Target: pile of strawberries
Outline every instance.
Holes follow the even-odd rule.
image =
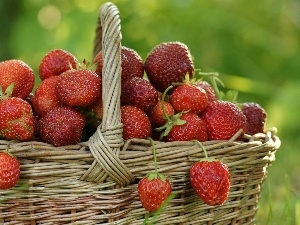
[[[132,49],[123,46],[121,50],[122,69],[121,80],[121,121],[123,125],[123,140],[134,138],[149,138],[162,141],[195,141],[199,143],[210,140],[228,140],[240,130],[239,140],[245,132],[251,135],[257,133],[264,132],[266,119],[266,111],[256,103],[238,103],[228,100],[228,96],[234,96],[233,92],[224,93],[219,90],[217,84],[221,83],[217,75],[201,73],[194,68],[192,57],[188,48],[185,44],[178,42],[166,42],[155,46],[149,53],[145,61]],[[95,131],[102,119],[103,110],[102,99],[102,74],[103,62],[102,51],[97,54],[91,66],[85,61],[80,64],[75,56],[69,52],[61,49],[54,49],[46,54],[41,60],[39,67],[39,77],[41,81],[34,91],[35,77],[33,70],[23,61],[14,59],[0,62],[0,137],[4,139],[21,141],[38,140],[57,146],[71,145],[88,139]],[[213,160],[205,160],[194,164],[190,172],[191,184],[203,201],[210,205],[216,205],[223,204],[227,197],[230,185],[230,179],[228,169],[223,163]],[[171,193],[171,185],[168,180],[156,174],[141,180],[138,187],[138,191],[142,204],[148,211],[153,212],[157,210]],[[7,189],[15,185],[19,177],[20,166],[15,164],[9,169],[8,164],[2,163],[0,174],[0,189]],[[8,154],[3,152],[0,156],[0,161],[4,162],[12,159],[2,154]],[[9,170],[14,170],[14,178],[6,176]],[[203,75],[203,79],[195,79],[195,75],[199,76]]]
[[[187,46],[179,42],[167,42],[155,46],[144,61],[133,49],[122,47],[121,54],[122,64],[121,87],[121,121],[123,125],[123,136],[125,140],[133,138],[145,138],[150,137],[164,141],[183,141],[196,140],[200,141],[215,140],[229,140],[240,128],[245,133],[252,134],[264,131],[266,112],[256,103],[245,103],[240,107],[235,103],[221,99],[215,82],[210,83],[200,79],[195,82],[194,75],[196,74],[190,52]],[[8,60],[0,63],[0,84],[1,88],[0,115],[0,136],[5,139],[25,141],[36,139],[57,146],[71,145],[87,139],[94,133],[97,126],[101,123],[103,106],[102,101],[102,70],[103,64],[102,51],[93,60],[94,67],[85,62],[80,64],[74,55],[67,51],[58,48],[47,53],[41,60],[39,67],[39,77],[41,81],[34,91],[35,79],[34,72],[27,64],[20,60]],[[213,75],[211,81],[217,81]]]
[[[190,52],[187,46],[182,43],[176,42],[167,42],[158,45],[151,50],[143,64],[141,59],[135,51],[136,60],[131,60],[127,52],[130,51],[126,48],[122,48],[122,66],[121,111],[123,127],[123,138],[125,139],[150,137],[164,141],[185,141],[196,140],[200,141],[215,140],[227,140],[240,130],[244,133],[252,134],[264,132],[264,127],[266,120],[266,114],[264,109],[255,103],[251,103],[235,104],[236,95],[229,91],[227,95],[220,91],[217,84],[222,83],[216,74],[211,74],[208,80],[210,83],[202,79],[194,79],[196,73]],[[127,63],[132,70],[134,68],[134,72],[128,73]],[[99,56],[102,65],[101,51]],[[232,102],[227,99],[231,97]],[[146,71],[144,76],[143,69]],[[129,59],[132,63],[128,63]]]

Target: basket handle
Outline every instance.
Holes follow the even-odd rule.
[[[122,128],[120,108],[121,80],[121,28],[118,8],[113,4],[109,2],[102,5],[100,8],[98,16],[98,24],[96,30],[96,34],[94,46],[94,57],[101,49],[103,58],[102,81],[103,119],[97,130],[88,141],[89,148],[94,157],[94,161],[90,168],[81,178],[81,180],[100,182],[105,181],[108,175],[110,177],[121,186],[129,185],[134,179],[133,175],[118,157],[118,153],[123,145],[122,132]]]

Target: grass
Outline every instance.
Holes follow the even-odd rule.
[[[281,202],[274,201],[274,197],[272,197],[272,190],[270,182],[267,182],[268,186],[267,191],[265,191],[268,196],[267,201],[263,195],[259,204],[259,208],[258,213],[256,217],[257,221],[257,224],[261,224],[270,225],[276,224],[295,225],[296,223],[296,218],[300,218],[296,216],[296,214],[300,215],[299,208],[300,202],[292,198],[292,193],[290,185],[290,180],[287,175],[284,182],[285,194],[284,198]],[[296,224],[300,225],[300,221]],[[298,209],[298,213],[296,213],[297,211]]]
[[[298,154],[298,149],[291,146],[296,146],[294,142],[286,142],[286,144],[281,146],[276,155],[276,160],[268,169],[268,174],[267,178],[263,184],[261,196],[259,203],[259,208],[256,217],[256,224],[273,225],[281,224],[290,225],[300,225],[300,210],[299,179],[299,173],[300,169],[298,161],[300,152]]]
[[[295,218],[300,218],[300,201],[297,201],[295,207]],[[300,225],[300,220],[299,219],[296,221],[296,225]]]

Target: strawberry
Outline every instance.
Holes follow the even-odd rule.
[[[49,110],[48,112],[41,116],[38,122],[39,135],[44,142],[51,144],[54,146],[60,146],[76,144],[80,141],[85,123],[85,117],[75,109],[67,106],[61,107],[55,107]]]
[[[121,66],[122,70],[121,77],[121,81],[124,82],[127,78],[134,77],[143,77],[144,72],[144,68],[142,59],[138,53],[134,50],[130,48],[122,46],[121,49]],[[97,64],[97,66],[95,72],[99,75],[101,76],[102,74],[103,62],[102,51],[100,51],[96,56],[93,62]]]
[[[62,104],[58,95],[55,88],[57,81],[59,76],[51,76],[51,77],[44,79],[39,85],[36,89],[34,94],[32,98],[32,106],[34,110],[34,113],[38,116],[40,116],[47,112],[52,108],[60,106]]]
[[[87,141],[96,131],[98,127],[101,123],[103,118],[103,106],[102,99],[98,99],[95,103],[88,107],[80,108],[78,108],[80,112],[84,115],[86,119],[86,123],[84,128],[82,137],[82,141]]]
[[[153,48],[146,58],[144,65],[145,66],[145,70],[150,81],[153,85],[158,91],[163,92],[173,83],[177,82],[181,82],[187,73],[192,79],[194,72],[194,67],[192,59],[190,52],[188,48],[185,44],[178,42],[166,42],[158,45]]]
[[[1,94],[2,97],[0,101],[0,136],[6,139],[11,140],[16,140],[25,141],[29,140],[33,137],[34,133],[34,118],[31,105],[25,100],[21,98],[15,97],[9,97],[8,91],[13,85],[8,87],[5,95]]]
[[[42,81],[43,80],[52,76],[59,75],[64,72],[72,68],[76,68],[78,59],[77,61],[76,57],[73,54],[65,50],[61,49],[54,49],[50,51],[42,58],[42,59],[39,66],[39,75]]]
[[[19,97],[25,99],[31,92],[34,86],[35,78],[33,70],[24,62],[20,60],[19,60],[11,59],[13,60],[9,60],[1,62],[0,63],[0,85],[4,91],[10,84],[14,83],[14,88],[11,96],[14,97]]]
[[[206,92],[203,88],[195,86],[196,85],[185,83],[184,83],[174,89],[170,96],[170,102],[174,108],[176,112],[187,111],[198,114],[204,110],[208,104],[208,98]]]
[[[149,177],[145,177],[139,181],[138,186],[138,192],[139,198],[143,206],[146,210],[150,212],[154,212],[158,210],[162,204],[167,198],[170,194],[172,190],[171,184],[168,180],[160,178],[154,178],[147,176]]]
[[[154,212],[158,210],[165,201],[170,195],[172,191],[172,187],[169,181],[163,174],[159,173],[158,172],[157,165],[156,150],[154,142],[152,139],[150,139],[152,147],[154,154],[154,161],[155,171],[153,172],[148,173],[146,177],[142,178],[138,183],[138,195],[141,202],[143,206],[146,210],[150,212]]]
[[[94,113],[95,113],[95,117],[100,120],[102,120],[103,116],[103,103],[101,98],[99,98],[96,102],[89,107],[90,110]]]
[[[14,187],[17,183],[19,179],[20,173],[20,164],[17,158],[8,153],[4,152],[0,152],[0,189],[3,190],[5,190]]]
[[[58,79],[56,85],[56,91],[59,97],[60,101],[64,104],[68,106],[75,107],[84,107],[89,106],[96,102],[97,100],[101,98],[102,92],[102,79],[94,72],[90,70],[86,69],[71,69],[61,74]]]
[[[251,102],[245,102],[247,103],[242,103],[242,111],[246,117],[246,133],[252,135],[258,133],[264,133],[266,120],[267,118],[267,114],[265,110],[257,103]]]
[[[217,97],[213,88],[210,83],[207,82],[202,80],[203,81],[198,82],[196,85],[199,87],[203,88],[206,92],[208,99],[208,104],[213,101],[217,100]]]
[[[121,104],[124,105],[132,105],[137,107],[141,109],[146,112],[147,112],[153,108],[156,104],[158,100],[158,94],[156,90],[149,81],[143,78],[137,77],[127,78],[122,84],[121,91]]]
[[[127,140],[128,139],[135,138],[139,138],[143,139],[151,136],[152,130],[150,121],[148,117],[144,111],[134,106],[128,105],[121,107],[121,121],[123,125],[123,139]]]
[[[149,111],[148,116],[153,128],[156,128],[164,125],[167,121],[166,117],[164,115],[163,108],[163,104],[164,106],[165,112],[169,117],[175,114],[175,111],[173,107],[170,103],[165,101],[159,100],[155,106]]]
[[[165,139],[168,141],[187,141],[194,140],[203,141],[207,141],[208,138],[206,126],[204,121],[196,114],[191,112],[186,113],[181,114],[183,113],[176,114],[174,118],[178,117],[179,115],[180,120],[185,122],[183,124],[173,125],[169,132],[166,135]]]
[[[227,166],[223,163],[219,161],[209,161],[205,160],[194,163],[190,169],[189,175],[190,177],[190,182],[193,188],[199,197],[208,205],[213,206],[217,205],[221,205],[225,202],[228,197],[230,188],[230,175]]]
[[[237,132],[242,128],[245,133],[246,129],[246,117],[238,106],[231,102],[218,100],[210,103],[207,107],[202,113],[201,117],[205,122],[207,127],[208,135],[208,140],[228,140]]]
[[[24,100],[26,100],[32,107],[32,99],[34,95],[35,94],[31,92]]]

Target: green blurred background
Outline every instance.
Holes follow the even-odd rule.
[[[168,41],[181,41],[189,47],[194,59],[195,66],[205,72],[219,72],[222,80],[227,88],[239,90],[238,102],[257,102],[268,111],[267,128],[277,127],[279,136],[282,142],[281,148],[276,154],[276,160],[268,170],[268,177],[264,185],[257,215],[257,224],[300,224],[296,218],[300,216],[300,149],[300,124],[299,120],[300,102],[298,98],[300,94],[300,46],[300,0],[253,0],[249,1],[223,0],[200,1],[194,0],[112,0],[120,9],[123,39],[121,44],[136,50],[144,60],[151,48],[160,43]],[[94,0],[6,0],[0,2],[0,11],[1,15],[0,26],[0,61],[15,58],[23,60],[37,72],[40,60],[50,49],[61,48],[74,53],[81,62],[84,58],[91,62],[98,7],[106,1]]]

